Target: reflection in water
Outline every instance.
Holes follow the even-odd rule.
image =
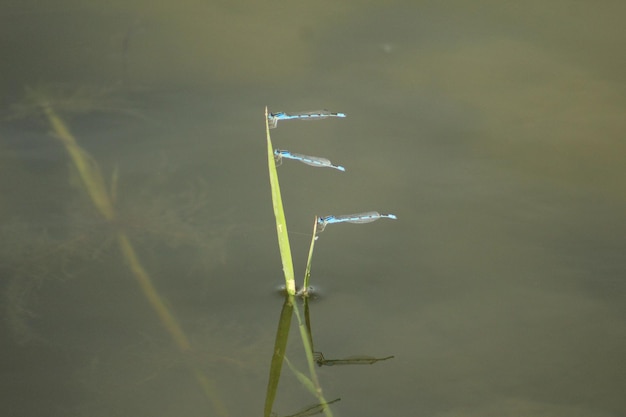
[[[326,359],[322,353],[323,352],[314,352],[314,359],[318,366],[349,365],[370,365],[380,361],[382,361],[394,358],[393,355],[381,358],[377,358],[370,356],[359,355],[351,356],[346,358],[334,359]]]

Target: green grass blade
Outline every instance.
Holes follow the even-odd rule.
[[[313,230],[313,234],[310,246],[307,263],[304,280],[303,289],[303,293],[305,296],[308,292],[310,277],[310,273],[313,253],[317,235],[318,216],[315,217]]]
[[[289,295],[296,295],[293,263],[286,222],[282,201],[275,161],[274,156],[274,152],[270,136],[268,120],[268,110],[266,106],[265,111],[266,134],[267,140],[267,150],[269,173],[273,207],[275,215],[279,246],[286,286],[286,290]]]

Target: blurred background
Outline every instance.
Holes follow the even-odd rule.
[[[348,171],[320,170],[287,160],[278,169],[298,281],[302,279],[314,216],[376,210],[396,214],[400,220],[328,226],[317,242],[311,279],[321,295],[310,304],[315,345],[328,359],[360,355],[396,358],[369,366],[322,367],[318,374],[327,399],[343,398],[331,406],[335,416],[621,416],[624,409],[626,330],[626,117],[625,2],[459,1],[146,1],[8,0],[0,5],[0,278],[3,338],[0,342],[0,414],[9,416],[154,416],[261,415],[281,300],[275,289],[283,281],[270,196],[265,148],[264,109],[289,112],[322,109],[347,113],[348,117],[311,123],[288,120],[271,132],[275,147],[328,158]],[[32,100],[32,94],[46,98],[100,168],[115,198],[119,219],[155,285],[193,344],[192,366],[208,375],[221,408],[208,400],[130,274],[109,227],[94,208],[67,153]],[[274,410],[279,416],[291,415],[315,400],[285,366]],[[296,331],[286,354],[299,369],[307,369]]]

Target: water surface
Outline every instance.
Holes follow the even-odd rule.
[[[360,355],[395,358],[372,365],[318,368],[326,399],[343,398],[332,406],[333,415],[524,416],[528,415],[617,416],[624,410],[625,291],[626,203],[624,65],[623,5],[561,2],[510,4],[498,2],[357,2],[268,5],[249,1],[163,4],[64,1],[53,6],[17,1],[2,6],[0,25],[6,56],[0,64],[0,139],[1,287],[5,338],[2,343],[2,414],[17,416],[219,415],[220,409],[203,393],[188,366],[201,370],[213,383],[225,416],[261,415],[281,300],[273,291],[282,279],[267,177],[263,113],[265,104],[277,112],[326,109],[348,113],[345,120],[283,123],[271,133],[275,146],[295,152],[326,157],[347,168],[345,173],[284,162],[279,171],[298,280],[303,273],[314,216],[375,210],[397,214],[400,220],[328,226],[317,242],[312,279],[323,295],[310,304],[315,346],[329,359]],[[45,120],[24,99],[26,86],[49,95],[82,147],[97,161],[109,185],[117,174],[116,200],[120,219],[155,285],[189,337],[193,354],[181,355],[149,305],[118,250],[111,228],[95,211],[63,146],[52,136]],[[273,411],[287,416],[316,401],[285,366]],[[301,370],[307,367],[295,327],[286,354]]]

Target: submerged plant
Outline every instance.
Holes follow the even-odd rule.
[[[116,202],[117,198],[117,176],[113,175],[112,183],[108,184],[96,160],[86,151],[81,146],[57,111],[56,105],[67,111],[87,112],[97,108],[88,100],[82,101],[74,97],[68,101],[60,100],[53,95],[47,95],[45,91],[28,89],[23,106],[18,109],[25,115],[35,113],[42,114],[53,131],[53,135],[65,148],[78,175],[79,181],[103,223],[108,227],[127,266],[139,287],[156,314],[180,353],[184,355],[191,351],[191,344],[189,338],[165,301],[157,290],[148,271],[143,264],[125,226],[120,217]],[[200,369],[190,366],[190,370],[203,391],[212,404],[217,415],[222,416],[228,415],[212,381]],[[20,292],[14,291],[15,300],[21,301]],[[15,308],[15,312],[18,316],[21,312]],[[98,109],[107,109],[106,105]]]
[[[121,114],[136,117],[143,117],[132,102],[122,97],[118,88],[106,86],[88,85],[77,86],[72,84],[52,83],[41,83],[25,87],[24,95],[20,101],[11,105],[11,113],[8,117],[9,120],[45,116],[44,102],[57,112],[66,116],[79,115],[94,113],[106,113]]]

